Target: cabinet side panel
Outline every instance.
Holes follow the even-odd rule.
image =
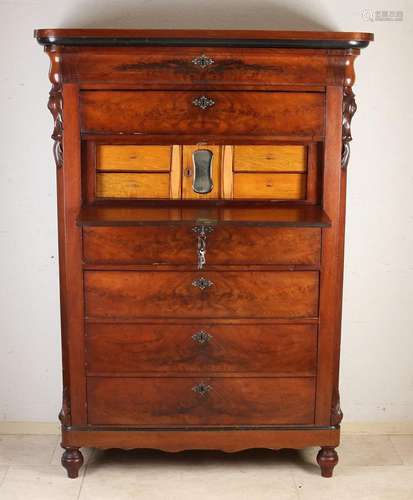
[[[345,190],[345,173],[341,167],[342,127],[341,121],[342,113],[342,87],[331,86],[327,88],[327,121],[324,161],[323,196],[323,207],[331,221],[331,227],[323,229],[322,240],[322,262],[320,276],[320,321],[318,355],[318,367],[316,413],[316,424],[329,425],[331,420],[331,415],[333,392],[337,390],[341,315],[343,253],[342,248],[344,234]]]
[[[71,421],[72,425],[86,423],[86,389],[84,367],[84,338],[83,279],[81,269],[81,231],[76,222],[81,204],[81,168],[80,135],[78,105],[78,86],[74,84],[66,84],[63,88],[63,104],[64,128],[63,147],[64,155],[63,166],[59,174],[59,219],[60,247],[63,251],[61,276],[62,304],[62,316],[64,339],[64,372],[68,371]]]
[[[68,323],[66,305],[66,268],[65,264],[66,260],[65,239],[64,212],[65,201],[64,194],[64,179],[63,168],[58,168],[56,172],[57,174],[57,202],[58,224],[59,272],[60,306],[61,339],[62,359],[62,381],[63,385],[62,392],[62,405],[59,415],[59,419],[62,425],[67,426],[71,425],[71,414],[70,410],[71,406],[70,395],[69,391],[70,387],[70,379],[69,364],[68,347],[69,343],[68,339],[67,328]]]

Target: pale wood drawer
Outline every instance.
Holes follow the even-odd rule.
[[[234,172],[305,172],[307,167],[307,148],[303,145],[238,145],[234,147],[233,168]]]
[[[314,202],[317,197],[317,174],[314,166],[316,159],[314,146],[289,144],[285,145],[180,145],[94,144],[90,149],[89,158],[93,157],[88,174],[91,178],[89,189],[89,199],[173,199],[232,199],[281,200]],[[210,171],[210,190],[203,193],[196,192],[194,188],[195,171],[194,156],[199,149],[211,155]]]
[[[169,172],[171,168],[172,154],[172,146],[158,145],[120,145],[102,144],[97,147],[96,162],[96,167],[98,171],[146,172]]]

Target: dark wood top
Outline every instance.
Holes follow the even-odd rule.
[[[175,225],[201,223],[285,227],[330,227],[330,220],[322,209],[317,206],[303,206],[295,207],[260,205],[251,205],[216,206],[197,204],[182,206],[176,205],[152,206],[147,204],[127,206],[107,206],[99,205],[84,207],[81,211],[78,218],[78,224],[86,226],[120,226],[177,224]]]
[[[116,29],[39,29],[34,31],[34,36],[41,45],[76,46],[178,46],[245,47],[304,48],[338,49],[361,48],[367,47],[374,38],[372,33],[349,32],[289,31],[233,30],[170,30],[166,29],[146,30]]]

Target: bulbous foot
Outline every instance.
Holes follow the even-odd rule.
[[[79,449],[74,447],[64,447],[65,450],[62,456],[61,461],[62,465],[66,470],[69,478],[77,478],[80,469],[83,464],[83,456]]]
[[[334,468],[338,462],[338,457],[337,453],[334,447],[325,446],[327,447],[322,447],[318,453],[317,458],[317,462],[320,466],[321,472],[322,477],[328,477],[326,478],[332,477]]]

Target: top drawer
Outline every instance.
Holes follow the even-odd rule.
[[[220,92],[134,91],[83,91],[80,98],[81,126],[83,132],[141,134],[183,134],[279,136],[303,138],[310,140],[320,139],[324,132],[324,94],[315,92],[311,93],[297,92],[234,92],[226,91]]]
[[[289,51],[276,53],[273,49],[255,49],[181,48],[177,49],[154,47],[125,49],[119,50],[107,48],[104,52],[77,52],[65,54],[64,63],[71,80],[87,82],[120,83],[131,83],[141,86],[162,86],[191,85],[205,85],[237,87],[243,85],[253,86],[295,84],[325,85],[328,77],[328,56],[324,53],[314,52],[309,56],[308,51],[301,53]]]

